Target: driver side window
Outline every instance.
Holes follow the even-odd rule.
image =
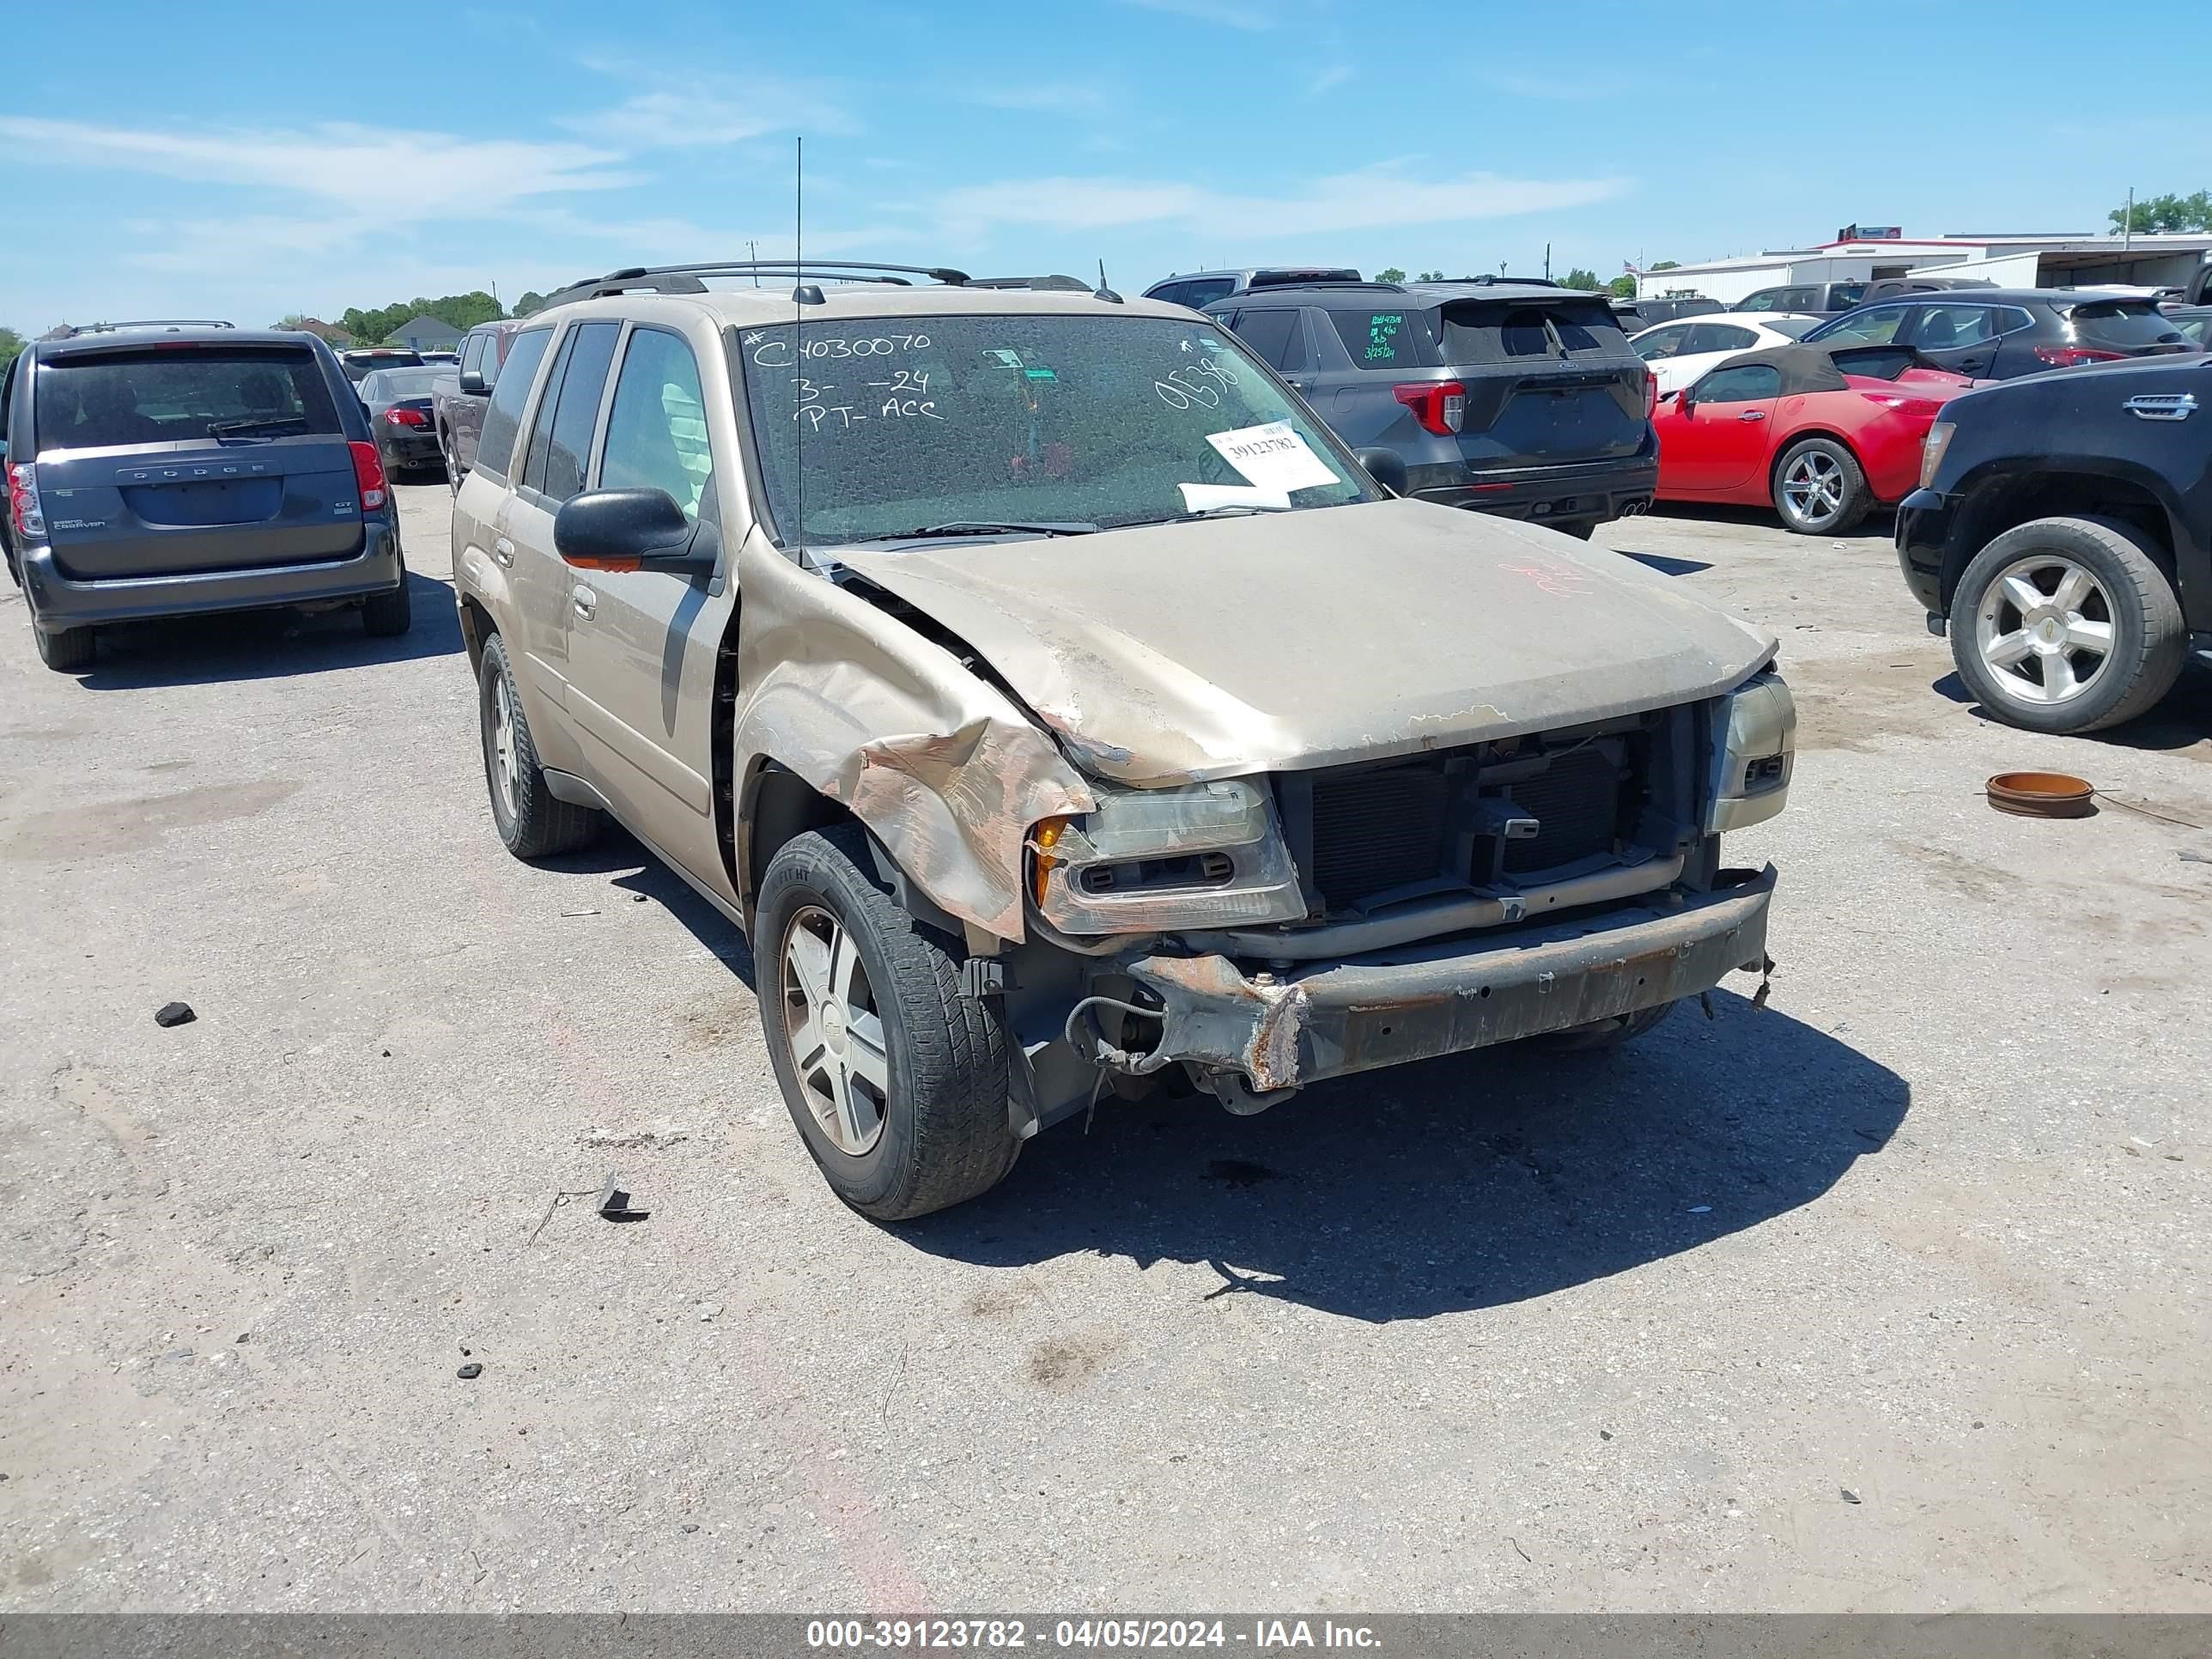
[[[1717,368],[1700,380],[1692,398],[1696,404],[1733,404],[1771,399],[1779,395],[1781,385],[1780,372],[1771,365],[1754,364]]]
[[[1689,331],[1689,325],[1674,325],[1652,331],[1637,341],[1633,348],[1639,357],[1648,362],[1675,356],[1681,351]]]
[[[638,327],[630,334],[608,418],[599,481],[602,489],[653,489],[667,492],[692,521],[699,519],[702,500],[711,487],[713,466],[703,397],[696,362],[690,346],[678,336],[659,328]]]

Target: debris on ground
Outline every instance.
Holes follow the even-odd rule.
[[[1858,1494],[1848,1488],[1839,1488],[1839,1494],[1843,1501],[1852,1505],[1859,1505],[1863,1502]]]
[[[601,1192],[597,1206],[598,1213],[610,1221],[624,1222],[645,1219],[651,1212],[635,1206],[631,1194],[621,1184],[623,1180],[618,1172],[611,1172]]]
[[[156,1025],[167,1029],[194,1022],[198,1016],[190,1005],[181,1001],[173,1001],[164,1005],[155,1012],[154,1018]]]
[[[573,918],[595,916],[601,913],[596,908],[586,908],[564,910],[559,913],[564,918]]]
[[[688,1133],[671,1127],[649,1127],[620,1132],[594,1128],[587,1129],[577,1136],[577,1146],[586,1150],[664,1150],[688,1140]]]
[[[459,1380],[472,1380],[479,1376],[484,1369],[480,1362],[471,1362],[462,1364],[457,1370],[456,1376]]]

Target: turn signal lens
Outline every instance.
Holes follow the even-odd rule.
[[[1934,480],[1955,429],[1952,423],[1938,422],[1929,427],[1924,440],[1918,484],[1921,489],[1932,489]]]
[[[1465,385],[1455,381],[1401,385],[1393,387],[1395,398],[1412,410],[1421,428],[1437,435],[1452,436],[1460,431],[1464,419],[1467,395]]]
[[[1033,831],[1030,842],[1032,852],[1031,883],[1033,897],[1040,904],[1043,903],[1049,872],[1061,862],[1051,852],[1069,828],[1071,821],[1064,817],[1042,820]]]
[[[355,440],[348,444],[353,460],[361,510],[365,513],[381,509],[386,504],[388,495],[388,483],[379,452],[374,443]]]

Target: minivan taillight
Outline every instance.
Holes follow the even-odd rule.
[[[388,498],[388,483],[383,465],[375,444],[368,441],[352,441],[348,445],[352,456],[361,508],[364,513],[383,508]]]
[[[2126,356],[2124,353],[2074,346],[2040,346],[2033,348],[2033,356],[2046,365],[2056,368],[2073,367],[2099,362],[2121,361]]]
[[[42,538],[48,533],[38,492],[34,463],[12,464],[8,469],[9,507],[17,535],[23,539]]]
[[[1459,433],[1464,418],[1467,397],[1465,386],[1456,381],[1401,385],[1393,389],[1397,400],[1412,410],[1420,427],[1433,434],[1449,436]]]
[[[1647,420],[1655,418],[1660,398],[1659,382],[1656,374],[1647,370]]]

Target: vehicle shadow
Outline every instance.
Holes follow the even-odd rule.
[[[2185,672],[2173,690],[2148,713],[2118,726],[2079,735],[2081,740],[2106,745],[2162,752],[2183,750],[2212,741],[2212,673],[2192,666]],[[1931,683],[1933,692],[1967,708],[1972,717],[1992,726],[2013,729],[1978,703],[1955,671]]]
[[[1713,568],[1711,562],[1684,559],[1655,553],[1643,552],[1627,549],[1615,549],[1620,555],[1665,575],[1677,576],[1698,573]]]
[[[1746,525],[1782,531],[1782,522],[1773,507],[1752,505],[1668,501],[1654,502],[1647,515],[1656,519]],[[1846,547],[1878,541],[1888,545],[1893,538],[1894,510],[1877,505],[1850,534],[1838,537],[1804,537],[1796,538],[1811,546],[1831,543]]]
[[[587,848],[538,860],[542,869],[571,875],[611,877],[608,884],[631,901],[657,902],[680,922],[708,952],[727,965],[749,990],[755,987],[753,958],[741,931],[678,873],[611,818],[604,833]]]
[[[308,614],[283,608],[191,617],[103,627],[94,665],[78,677],[82,686],[97,690],[148,689],[184,684],[283,678],[456,653],[464,649],[453,592],[447,581],[409,572],[412,623],[408,634],[392,638],[370,638],[353,607]]]
[[[1817,1199],[1888,1142],[1910,1109],[1909,1084],[1835,1036],[1729,993],[1714,992],[1711,1023],[1690,1002],[1643,1040],[1610,1052],[1563,1055],[1518,1046],[1429,1061],[1320,1085],[1259,1117],[1235,1118],[1207,1100],[1102,1101],[1091,1133],[1076,1120],[1038,1136],[1005,1183],[981,1199],[898,1229],[921,1251],[979,1265],[1019,1269],[1079,1250],[1128,1257],[1141,1269],[1164,1260],[1210,1265],[1220,1282],[1206,1296],[1261,1295],[1376,1324],[1509,1304],[1620,1273],[1777,1218]]]

